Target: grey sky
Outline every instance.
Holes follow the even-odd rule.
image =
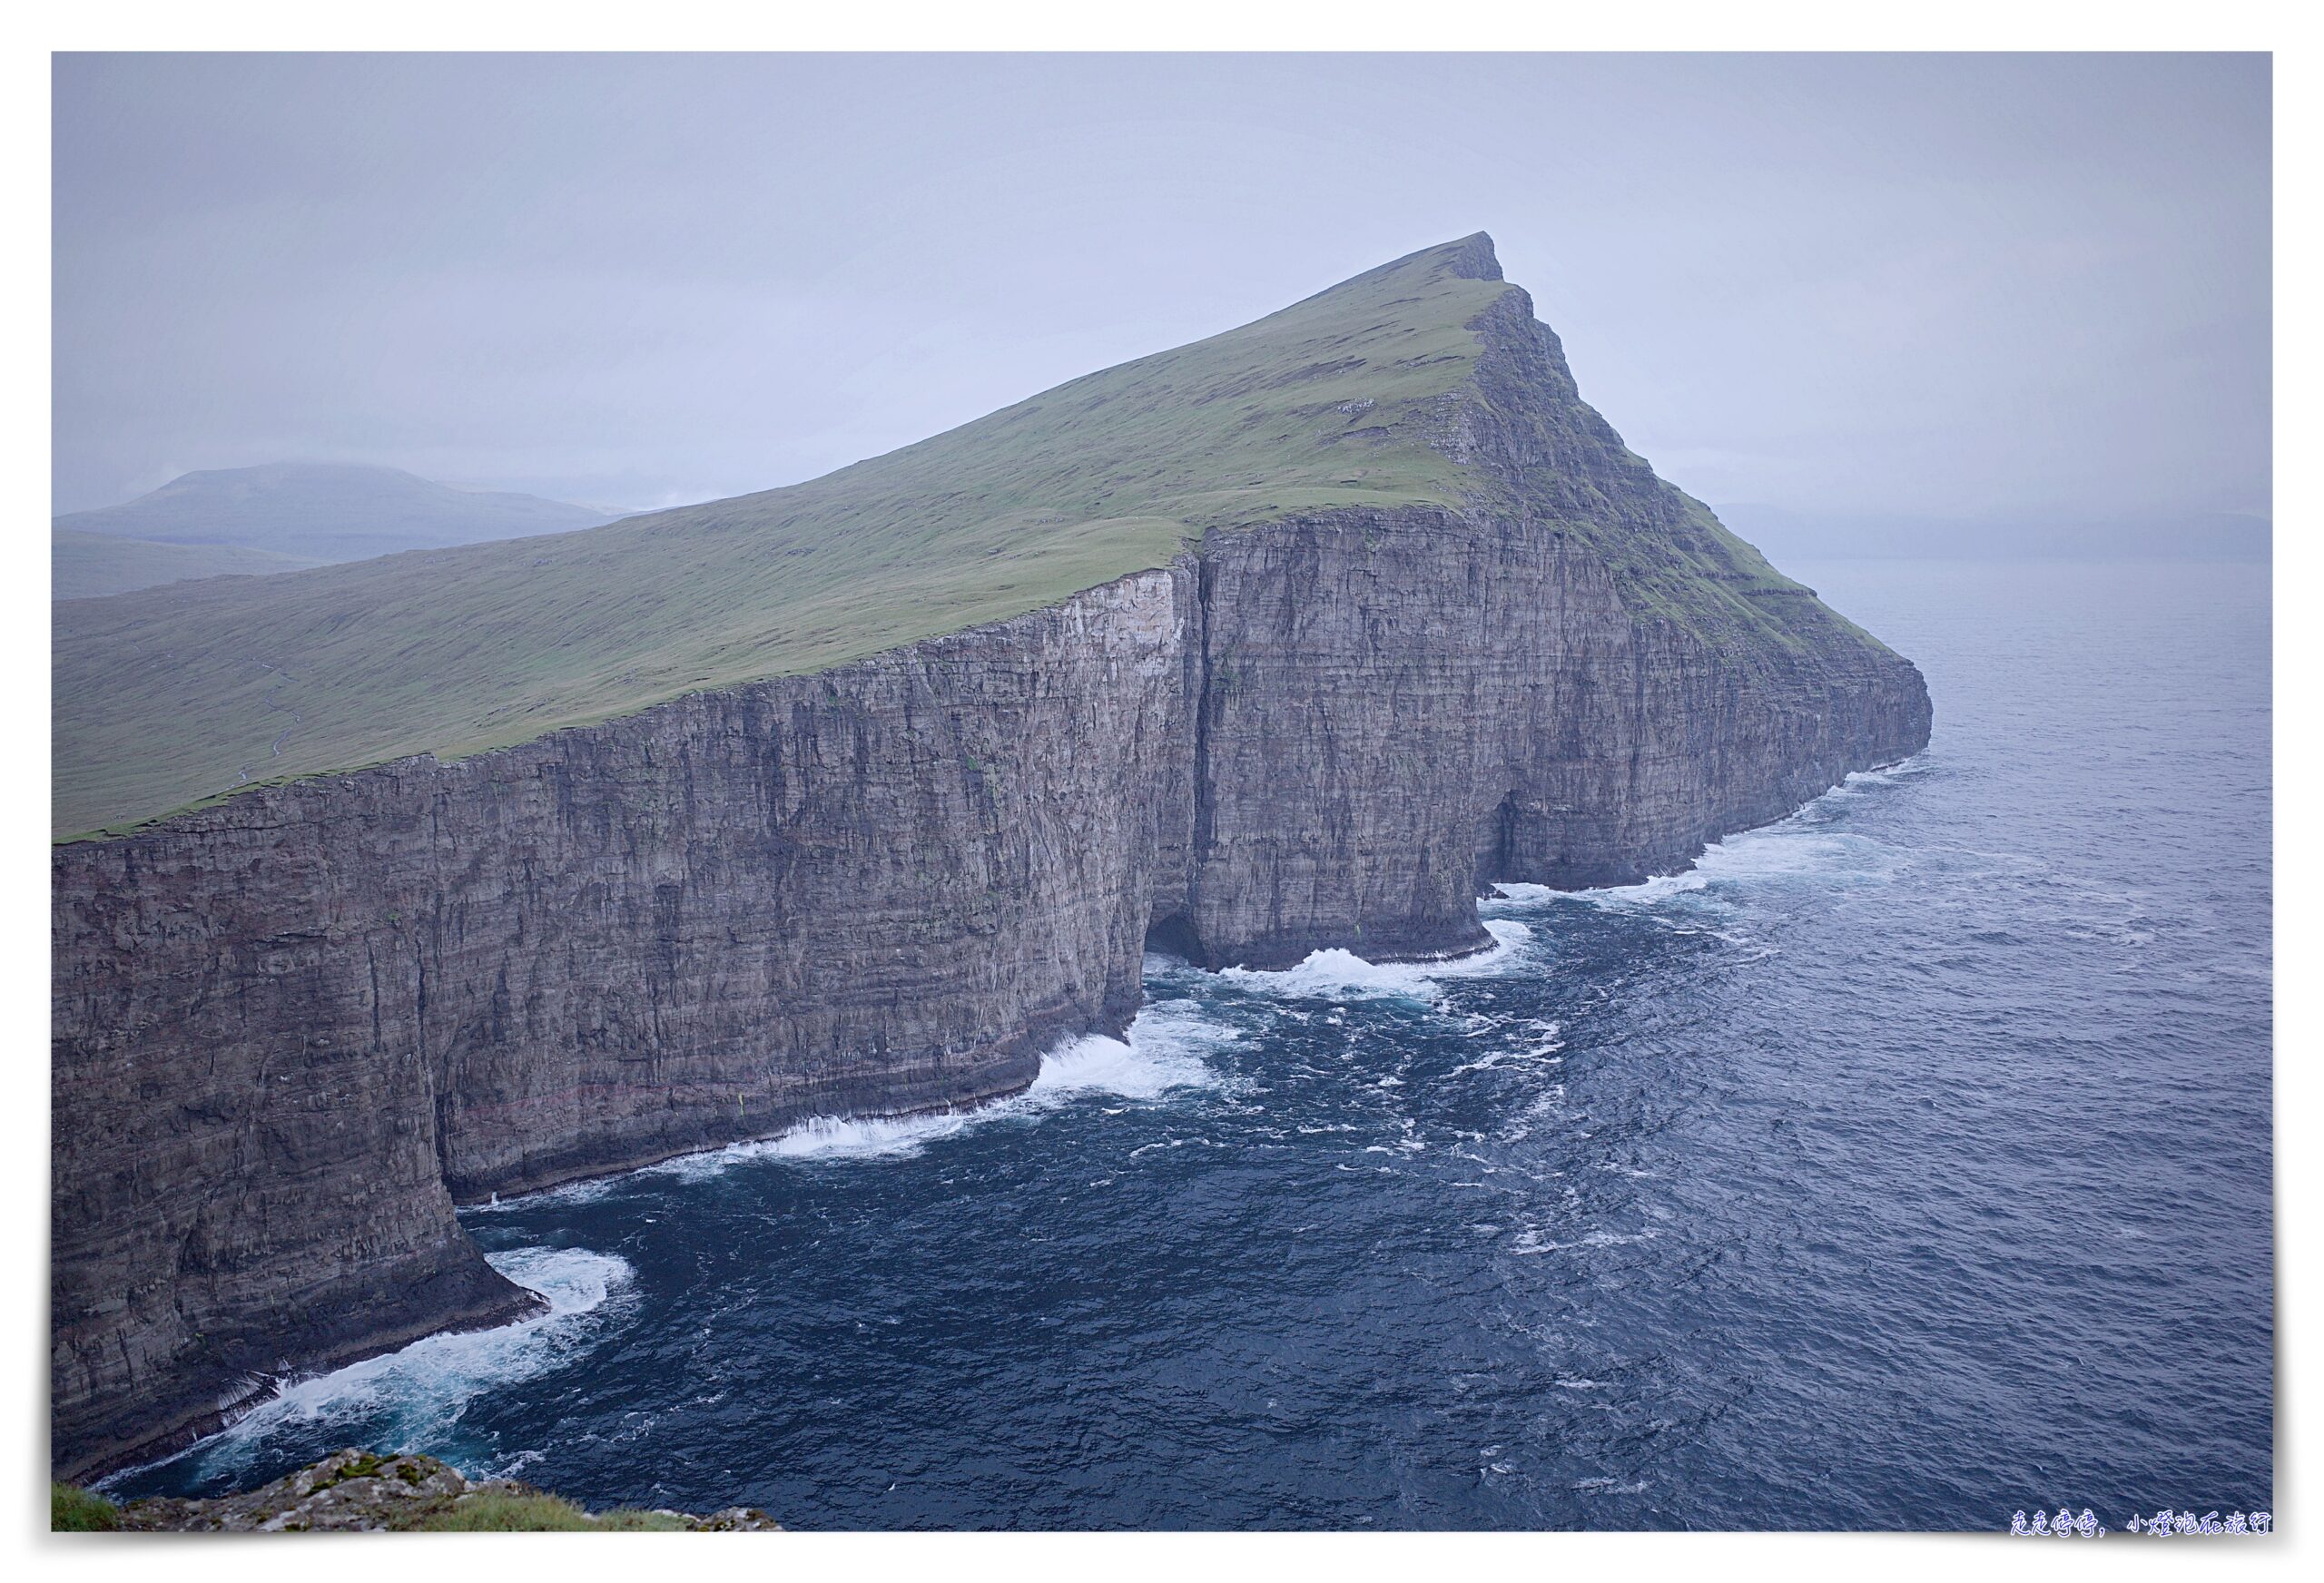
[[[1388,258],[1482,227],[1565,342],[1585,394],[1662,473],[1704,497],[1818,510],[2093,515],[2269,509],[2270,70],[2257,56],[1516,56],[61,57],[55,73],[55,510],[110,504],[188,469],[302,457],[379,461],[445,479],[624,506],[676,503],[793,482],[948,428],[1069,377],[1238,324]]]

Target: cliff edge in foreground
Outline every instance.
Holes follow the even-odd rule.
[[[735,1506],[704,1517],[669,1509],[617,1509],[596,1514],[531,1486],[507,1480],[470,1480],[436,1458],[345,1450],[254,1490],[208,1499],[146,1498],[118,1506],[100,1495],[63,1483],[52,1485],[52,1531],[294,1533],[327,1532],[647,1531],[684,1532],[779,1531],[779,1525],[763,1511]]]
[[[54,849],[53,1460],[69,1476],[182,1440],[279,1377],[522,1311],[529,1298],[487,1265],[451,1213],[466,1203],[779,1132],[806,1116],[962,1104],[1023,1087],[1055,1041],[1128,1022],[1149,938],[1206,965],[1285,966],[1324,946],[1383,959],[1462,951],[1484,943],[1474,900],[1495,880],[1587,887],[1684,868],[1709,840],[1777,817],[1841,778],[1925,745],[1930,702],[1915,667],[1827,608],[1650,470],[1579,397],[1559,346],[1479,235],[1399,261],[1241,330],[1071,383],[947,436],[792,490],[466,555],[472,601],[436,600],[431,654],[376,621],[438,585],[389,560],[266,578],[274,642],[244,680],[163,732],[137,722],[216,654],[216,609],[182,618],[142,594],[87,603],[59,643],[60,829],[123,821],[234,785],[229,768],[304,685],[325,719],[302,777],[247,788],[121,834]],[[108,641],[156,659],[75,728]],[[502,613],[519,549],[564,627]],[[172,760],[186,732],[228,741]],[[358,770],[393,742],[431,750]]]

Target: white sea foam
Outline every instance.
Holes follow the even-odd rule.
[[[1696,868],[1707,883],[1772,880],[1807,880],[1821,882],[1876,882],[1891,878],[1905,858],[1900,850],[1866,836],[1829,831],[1787,822],[1732,837],[1707,850]]]
[[[1739,833],[1708,847],[1689,872],[1651,878],[1640,884],[1576,891],[1574,898],[1601,908],[1618,910],[1650,910],[1672,904],[1718,909],[1728,905],[1724,892],[1752,884],[1804,882],[1840,886],[1883,883],[1894,875],[1905,859],[1901,851],[1870,837],[1832,831],[1797,818],[1758,830]]]
[[[1432,999],[1441,993],[1443,979],[1483,975],[1503,970],[1518,958],[1533,934],[1529,926],[1512,919],[1493,919],[1483,923],[1494,944],[1472,955],[1440,961],[1376,964],[1343,949],[1316,950],[1294,968],[1275,971],[1228,967],[1219,975],[1246,988],[1304,998],[1336,996]]]
[[[1844,884],[1881,882],[1892,877],[1905,854],[1870,837],[1829,829],[1832,817],[1854,800],[1878,788],[1925,772],[1929,764],[1917,757],[1878,770],[1856,772],[1785,819],[1709,844],[1689,870],[1634,883],[1563,892],[1535,883],[1500,881],[1482,905],[1524,910],[1565,895],[1604,909],[1649,911],[1667,904],[1718,909],[1723,903],[1716,890],[1755,881],[1805,880]]]
[[[1591,1231],[1574,1240],[1562,1242],[1552,1240],[1538,1229],[1527,1228],[1508,1244],[1508,1253],[1525,1255],[1632,1244],[1652,1239],[1654,1234],[1650,1231],[1625,1234],[1604,1230]]]
[[[970,1108],[894,1116],[814,1117],[774,1137],[684,1155],[646,1169],[690,1181],[714,1175],[747,1160],[771,1159],[822,1162],[903,1157],[918,1155],[931,1144],[974,1127],[1009,1121],[1022,1122],[1094,1094],[1149,1102],[1180,1090],[1216,1087],[1219,1077],[1203,1061],[1203,1054],[1235,1041],[1235,1030],[1205,1018],[1187,1003],[1173,1001],[1150,1005],[1138,1013],[1123,1040],[1094,1035],[1068,1041],[1046,1054],[1035,1080],[1020,1094]]]
[[[520,1209],[533,1209],[547,1204],[572,1204],[586,1203],[604,1196],[618,1188],[621,1179],[619,1175],[587,1178],[530,1193],[516,1194],[505,1199],[495,1194],[486,1204],[463,1206],[460,1213],[464,1215],[487,1214]]]
[[[1456,1077],[1471,1072],[1493,1070],[1513,1063],[1560,1066],[1564,1058],[1553,1053],[1562,1047],[1561,1041],[1552,1040],[1522,1049],[1502,1049],[1490,1052],[1475,1060],[1460,1064],[1450,1070],[1447,1077]]]
[[[1851,772],[1807,805],[1807,809],[1814,809],[1819,804],[1838,804],[1925,773],[1931,766],[1925,755],[1915,755],[1906,760],[1876,769]]]
[[[776,1137],[679,1157],[653,1169],[690,1180],[715,1175],[745,1159],[764,1158],[833,1160],[917,1155],[930,1143],[965,1130],[980,1118],[974,1111],[954,1111],[896,1116],[811,1117]]]
[[[359,1443],[388,1453],[437,1444],[445,1423],[456,1420],[469,1401],[486,1392],[562,1366],[597,1342],[626,1306],[633,1268],[619,1256],[584,1249],[535,1247],[488,1254],[488,1262],[511,1280],[541,1294],[550,1303],[547,1313],[488,1330],[428,1336],[396,1352],[319,1375],[283,1382],[275,1393],[239,1415],[227,1428],[178,1455],[198,1458],[206,1468],[231,1470],[256,1460],[270,1437],[287,1430],[345,1423]]]
[[[1697,867],[1682,873],[1656,876],[1633,885],[1593,888],[1574,892],[1576,898],[1595,905],[1618,908],[1648,907],[1687,893],[1702,890],[1709,883],[1710,877],[1701,865],[1718,849],[1715,843],[1699,861]]]
[[[1236,1040],[1235,1030],[1206,1019],[1185,1002],[1167,1002],[1142,1008],[1124,1040],[1092,1035],[1049,1053],[1025,1098],[1034,1105],[1048,1105],[1086,1093],[1101,1092],[1135,1099],[1154,1099],[1173,1089],[1214,1087],[1218,1077],[1202,1059],[1204,1054]]]
[[[1594,1478],[1578,1481],[1570,1487],[1577,1492],[1593,1495],[1633,1495],[1644,1493],[1649,1486],[1646,1480],[1625,1483],[1611,1478]]]

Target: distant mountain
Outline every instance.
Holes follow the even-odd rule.
[[[2271,522],[2262,516],[2226,513],[2137,516],[2079,520],[2055,516],[1952,518],[1868,513],[1818,513],[1757,504],[1728,504],[1715,508],[1720,519],[1779,565],[1824,559],[1917,558],[2113,560],[2129,559],[2266,561],[2271,556]]]
[[[443,547],[591,527],[613,519],[606,512],[523,494],[462,490],[394,468],[341,464],[276,463],[259,467],[192,472],[123,505],[57,516],[55,529],[178,546],[204,546],[262,551],[309,564],[353,561],[413,549]]]
[[[53,600],[95,597],[185,580],[227,575],[261,575],[298,569],[319,564],[314,560],[228,546],[167,544],[58,527],[52,534]]]

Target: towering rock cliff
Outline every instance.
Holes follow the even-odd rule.
[[[1382,958],[1462,951],[1483,943],[1475,898],[1491,882],[1614,883],[1685,866],[1709,839],[1776,817],[1851,771],[1901,758],[1925,743],[1930,703],[1915,670],[1787,580],[1648,468],[1578,397],[1556,341],[1512,287],[1486,296],[1459,379],[1374,434],[1364,401],[1334,405],[1325,437],[1353,458],[1414,440],[1458,473],[1458,499],[1327,505],[1211,528],[1174,557],[1036,609],[808,674],[693,692],[635,713],[449,762],[428,756],[252,789],[116,838],[64,843],[54,855],[53,1460],[73,1475],[185,1438],[277,1376],[374,1352],[435,1328],[503,1321],[531,1303],[483,1263],[452,1206],[778,1132],[806,1116],[965,1104],[1022,1087],[1056,1040],[1127,1023],[1149,938],[1209,965],[1282,966],[1328,945]],[[1481,237],[1388,268],[1497,282]]]

